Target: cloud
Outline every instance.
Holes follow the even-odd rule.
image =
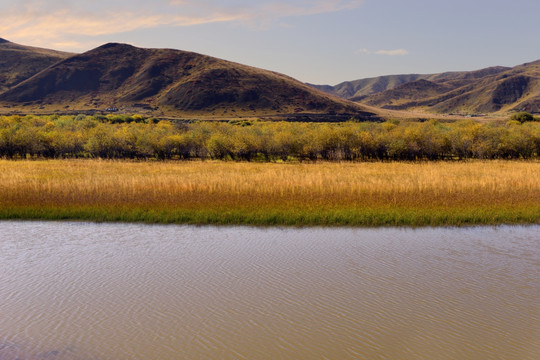
[[[228,1],[227,5],[223,5],[223,1],[211,0],[201,0],[197,1],[191,0],[169,0],[169,4],[177,7],[185,11],[192,11],[200,13],[210,11],[229,12],[240,13],[247,17],[273,17],[280,18],[294,16],[302,16],[339,11],[357,8],[362,4],[364,0],[312,0],[308,1],[304,0],[274,1],[276,0],[250,1],[233,0]]]
[[[7,0],[0,3],[0,12],[6,20],[0,23],[0,35],[9,40],[41,46],[53,44],[63,44],[68,46],[80,41],[80,37],[86,37],[87,42],[98,36],[116,34],[141,29],[165,26],[183,27],[214,23],[236,23],[255,28],[267,27],[273,24],[279,24],[281,19],[293,17],[307,16],[358,8],[364,0],[323,0],[309,1],[304,0],[276,1],[265,0],[261,1],[231,0],[224,5],[222,1],[212,0],[156,0],[150,3],[140,0],[97,0],[90,2],[74,0]]]
[[[353,1],[331,0],[324,1],[285,2],[270,2],[263,6],[265,16],[273,16],[277,18],[281,17],[302,16],[311,15],[334,12],[357,8],[364,1],[360,0]]]
[[[195,15],[199,14],[210,13],[214,15],[223,16],[231,18],[230,22],[240,23],[256,29],[266,28],[273,24],[281,24],[280,20],[287,18],[308,16],[336,12],[358,8],[365,0],[292,0],[286,1],[264,0],[260,1],[232,0],[228,1],[224,6],[222,1],[214,0],[199,1],[187,0],[169,0],[170,4],[176,6],[177,10],[187,14]]]
[[[57,44],[74,42],[70,38],[77,36],[91,37],[132,31],[137,29],[152,28],[160,26],[190,26],[210,23],[235,21],[239,19],[239,15],[229,14],[213,14],[197,16],[187,16],[172,14],[149,14],[145,12],[132,12],[128,11],[116,12],[106,12],[98,14],[77,12],[70,9],[66,10],[58,10],[42,15],[37,15],[31,12],[15,13],[7,16],[11,21],[0,23],[0,34],[10,40],[35,44],[56,42]]]
[[[369,55],[373,54],[377,55],[396,56],[404,56],[409,54],[409,52],[405,49],[384,50],[377,50],[373,51],[365,48],[363,48],[356,50],[355,54],[367,54]]]
[[[397,49],[393,50],[378,50],[373,53],[380,55],[397,56],[403,56],[408,54],[408,51],[405,49]]]

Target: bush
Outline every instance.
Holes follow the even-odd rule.
[[[518,121],[522,123],[529,121],[534,121],[535,119],[533,115],[527,112],[520,112],[513,114],[510,119]]]
[[[128,121],[103,121],[91,116],[68,117],[40,117],[0,116],[0,158],[37,158],[74,157],[184,159],[196,158],[253,161],[304,160],[315,161],[320,160],[341,161],[370,160],[409,160],[479,159],[540,158],[540,123],[530,121],[532,115],[514,115],[521,120],[510,120],[505,124],[493,123],[483,124],[470,120],[443,124],[432,121],[422,123],[405,121],[400,123],[337,123],[333,124],[317,123],[254,122],[249,126],[243,126],[239,123],[201,122],[181,124],[171,121],[148,122]]]

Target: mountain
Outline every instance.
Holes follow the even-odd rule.
[[[12,87],[0,94],[0,103],[16,106],[23,104],[28,108],[42,110],[63,108],[73,110],[86,110],[112,108],[131,109],[157,114],[172,115],[205,114],[220,115],[300,113],[339,114],[347,113],[369,115],[361,105],[319,91],[288,76],[191,52],[169,49],[144,49],[125,44],[109,43],[79,55],[75,55],[60,61]]]
[[[20,45],[0,38],[0,92],[14,86],[27,79],[48,67],[74,54]]]
[[[507,67],[491,67],[485,69],[467,72],[449,72],[433,74],[417,74],[389,75],[343,82],[335,86],[323,85],[310,85],[328,93],[336,95],[354,101],[360,101],[367,96],[393,89],[401,85],[418,80],[439,81],[443,82],[448,81],[452,82],[456,85],[471,80],[499,73],[511,69]]]
[[[525,64],[501,71],[494,71],[483,70],[467,73],[462,73],[458,76],[449,77],[439,76],[431,77],[431,81],[419,80],[403,84],[395,88],[362,99],[362,103],[387,109],[408,110],[415,108],[422,108],[441,113],[460,113],[471,114],[519,111],[540,112],[540,60],[532,63]]]
[[[475,71],[465,72],[452,72],[424,75],[393,75],[342,83],[330,88],[323,86],[320,89],[366,105],[395,110],[425,110],[438,113],[452,113],[471,114],[519,111],[540,112],[540,60],[511,68],[505,67],[492,67]]]
[[[389,75],[343,82],[335,86],[323,85],[310,85],[328,93],[342,97],[353,101],[357,101],[369,95],[387,90],[392,89],[402,84],[424,78],[431,75],[410,74],[405,75]]]

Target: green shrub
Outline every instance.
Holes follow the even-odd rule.
[[[533,115],[527,112],[520,112],[513,114],[510,119],[518,121],[522,123],[529,121],[534,121],[535,119]]]

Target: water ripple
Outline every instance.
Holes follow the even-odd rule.
[[[269,229],[109,224],[24,222],[0,222],[0,359],[192,359],[445,359],[468,358],[523,360],[540,358],[540,226],[421,229]]]

